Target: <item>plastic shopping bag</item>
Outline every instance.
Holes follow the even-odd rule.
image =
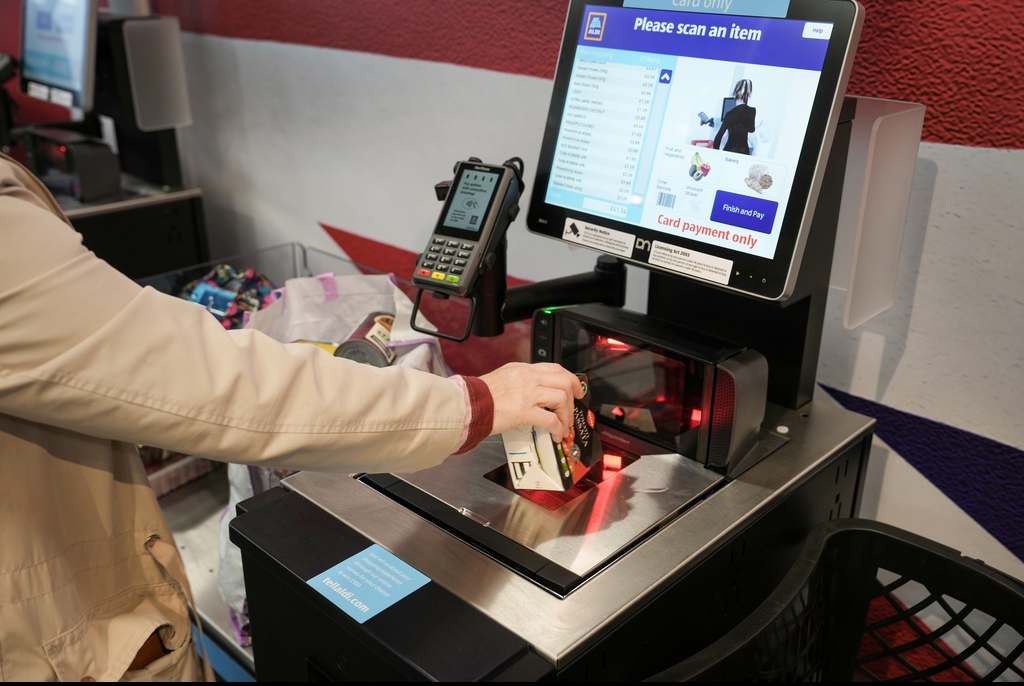
[[[253,314],[246,327],[260,331],[281,342],[287,343],[299,340],[314,341],[343,341],[374,311],[395,313],[394,294],[395,287],[387,275],[371,276],[358,275],[336,277],[332,273],[315,277],[287,279],[283,289],[279,289],[280,296],[275,302]]]

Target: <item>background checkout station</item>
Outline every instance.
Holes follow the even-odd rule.
[[[184,185],[175,129],[192,124],[179,24],[176,17],[136,16],[130,0],[124,14],[117,13],[125,3],[110,2],[111,14],[99,14],[96,0],[73,3],[22,3],[22,48],[17,60],[0,55],[0,84],[12,79],[20,67],[19,88],[24,94],[71,110],[73,120],[14,127],[14,101],[0,88],[0,151],[22,142],[26,166],[46,183],[88,248],[131,278],[141,278],[210,260],[200,189]]]
[[[792,2],[785,17],[730,17],[744,36],[686,35],[678,13],[630,8],[638,3],[575,1],[570,4],[531,204],[524,210],[530,231],[603,253],[593,273],[505,289],[505,230],[519,213],[521,162],[461,161],[437,195],[446,202],[413,276],[421,297],[469,297],[471,321],[453,339],[501,334],[504,323],[532,317],[532,360],[557,362],[587,378],[604,454],[584,479],[565,492],[515,490],[501,438],[419,474],[300,474],[240,505],[229,536],[242,552],[258,680],[436,679],[441,680],[622,680],[652,677],[708,646],[754,612],[790,569],[809,530],[821,523],[856,516],[874,421],[812,397],[824,311],[837,240],[844,241],[842,275],[851,283],[846,322],[853,327],[890,305],[924,107],[844,97],[863,16],[856,2]],[[623,311],[624,262],[651,269],[647,315]],[[746,135],[729,114],[745,107],[743,82],[753,82],[773,109]],[[711,15],[684,15],[687,27],[720,23]],[[713,146],[724,126],[732,137],[734,153]]]
[[[438,333],[454,341],[500,335],[506,323],[532,320],[531,361],[554,362],[585,376],[602,452],[586,474],[564,490],[519,490],[501,436],[422,473],[333,475],[301,472],[239,505],[229,538],[241,551],[258,680],[631,680],[711,673],[677,670],[751,617],[790,573],[810,532],[823,523],[849,520],[858,514],[875,421],[813,396],[829,284],[847,289],[844,325],[854,329],[891,305],[924,113],[920,104],[845,96],[865,12],[854,0],[795,0],[767,16],[729,16],[669,11],[653,0],[570,0],[540,157],[529,205],[522,207],[524,161],[466,159],[456,162],[451,180],[434,187],[443,209],[409,279],[418,288],[412,322],[423,298],[469,301],[465,330]],[[10,102],[0,100],[0,146],[21,139],[31,168],[52,189],[91,250],[135,279],[208,260],[200,190],[183,185],[174,132],[191,121],[178,22],[175,18],[98,16],[96,2],[66,3],[77,10],[59,18],[74,36],[68,71],[35,39],[45,27],[36,3],[24,3],[21,91],[79,112],[76,121],[11,130]],[[507,230],[521,214],[530,232],[599,253],[593,272],[509,288],[506,277]],[[625,264],[650,270],[647,314],[625,311]],[[814,660],[798,650],[783,673],[796,674]],[[0,62],[0,82],[14,76],[11,60]]]

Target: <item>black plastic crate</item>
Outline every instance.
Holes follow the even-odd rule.
[[[938,543],[887,525],[866,520],[850,519],[821,524],[810,533],[796,563],[771,596],[742,624],[703,651],[651,679],[663,681],[1024,681],[1024,584]]]

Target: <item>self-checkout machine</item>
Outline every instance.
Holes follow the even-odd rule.
[[[17,141],[23,143],[27,166],[49,188],[87,247],[130,278],[140,278],[204,262],[209,258],[201,189],[186,185],[178,153],[177,129],[192,124],[178,17],[152,15],[149,0],[111,0],[101,9],[98,0],[21,1],[21,49],[18,64],[20,90],[29,97],[70,109],[71,120],[14,127],[6,95],[0,96],[0,150]],[[12,59],[0,54],[0,83],[14,75]]]
[[[758,4],[761,17],[666,11],[671,2],[575,2],[570,5],[545,139],[527,220],[531,231],[603,252],[594,273],[505,290],[504,230],[517,216],[522,164],[489,165],[473,159],[457,164],[452,183],[438,191],[446,203],[413,279],[425,292],[470,298],[474,315],[459,337],[500,334],[503,322],[533,317],[532,357],[587,374],[605,453],[585,479],[566,492],[514,491],[503,444],[497,437],[432,469],[413,474],[296,475],[240,506],[230,537],[242,550],[258,679],[623,680],[651,677],[714,641],[753,611],[788,570],[807,532],[817,523],[857,513],[874,421],[812,396],[841,204],[846,225],[838,258],[849,265],[848,326],[891,297],[923,114],[913,105],[869,101],[870,119],[854,120],[858,100],[843,97],[863,16],[861,6],[846,0],[804,0]],[[742,142],[741,126],[727,119],[733,150],[699,147],[703,89],[714,99],[731,95],[740,80],[753,85],[744,105],[764,116]],[[648,315],[623,310],[624,262],[651,268]]]

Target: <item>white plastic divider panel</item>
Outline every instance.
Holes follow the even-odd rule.
[[[856,116],[853,123],[830,285],[847,292],[843,326],[852,329],[892,306],[903,238],[926,107],[917,103],[858,97]]]

